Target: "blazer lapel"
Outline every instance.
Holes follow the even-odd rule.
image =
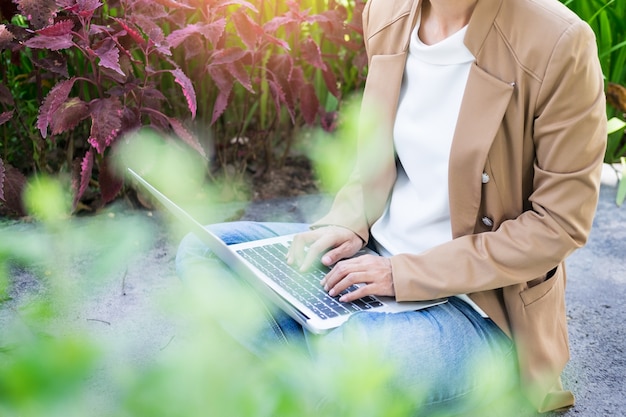
[[[473,232],[481,200],[482,175],[489,150],[499,128],[514,90],[514,84],[505,82],[487,73],[474,63],[470,71],[451,148],[449,168],[449,197],[453,236],[456,237]]]

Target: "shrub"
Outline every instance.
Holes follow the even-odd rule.
[[[241,171],[251,162],[260,162],[264,170],[283,161],[293,143],[294,129],[303,124],[318,124],[333,130],[335,114],[343,94],[361,84],[366,61],[360,38],[360,14],[364,1],[354,0],[341,4],[334,0],[290,2],[227,0],[208,2],[197,0],[109,0],[16,0],[17,10],[2,11],[12,22],[0,25],[0,59],[20,63],[16,66],[4,65],[0,87],[0,124],[5,133],[0,158],[0,202],[15,212],[22,212],[19,198],[25,175],[35,171],[71,173],[75,209],[90,203],[103,204],[116,197],[124,184],[110,173],[108,152],[126,133],[145,126],[172,133],[207,159],[211,156],[220,164],[235,163]]]

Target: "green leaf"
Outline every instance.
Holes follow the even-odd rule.
[[[616,117],[614,117],[609,120],[608,121],[607,130],[608,128],[608,134],[611,134],[617,132],[622,129],[626,128],[626,122]]]

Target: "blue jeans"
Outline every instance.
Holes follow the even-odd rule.
[[[278,344],[300,347],[313,355],[312,349],[320,338],[326,343],[338,346],[351,339],[347,335],[358,335],[358,343],[375,346],[387,362],[395,364],[397,371],[393,382],[405,392],[419,392],[418,415],[427,415],[440,409],[466,416],[469,409],[500,399],[516,387],[516,357],[512,341],[489,318],[484,318],[462,300],[452,296],[447,303],[417,311],[392,314],[363,312],[356,314],[342,326],[322,336],[311,334],[282,311],[268,307],[269,314],[256,335],[233,335],[247,348],[261,357],[268,354]],[[279,223],[234,222],[207,226],[227,244],[232,244],[308,230],[307,224]],[[210,276],[238,280],[210,251],[195,235],[189,234],[182,240],[176,258],[177,273],[183,278],[199,267],[210,268]],[[478,362],[482,364],[480,369],[475,368]]]

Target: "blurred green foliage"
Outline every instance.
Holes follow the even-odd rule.
[[[78,417],[91,416],[186,417],[363,416],[412,417],[422,398],[421,392],[405,392],[395,381],[395,366],[381,357],[374,346],[365,347],[357,335],[348,335],[341,347],[314,340],[310,347],[315,354],[310,356],[297,346],[275,345],[262,361],[234,340],[237,335],[253,335],[267,312],[256,295],[235,282],[221,278],[203,264],[182,283],[150,294],[149,309],[115,322],[115,326],[98,331],[75,318],[104,291],[119,290],[119,278],[156,243],[155,223],[139,215],[125,216],[110,212],[85,218],[70,216],[71,199],[58,182],[48,178],[33,178],[27,186],[27,199],[34,223],[0,228],[0,415],[4,417]],[[138,152],[146,158],[129,158],[134,168],[148,176],[157,188],[173,191],[168,185],[176,174],[193,177],[196,170],[187,150],[148,131],[136,138],[117,163],[117,170],[125,170],[127,154]],[[13,287],[10,271],[18,265],[37,275],[40,283],[33,295]],[[140,328],[146,323],[174,327],[174,337],[161,346]],[[476,362],[477,375],[485,381],[501,382],[502,368],[499,364]],[[478,403],[489,396],[490,383],[473,398]],[[503,397],[504,409],[515,409],[516,402]],[[137,297],[129,295],[122,303],[138,303]],[[213,211],[210,198],[203,203],[206,211]],[[428,381],[424,381],[424,394],[428,388]],[[446,417],[446,412],[430,417]]]

